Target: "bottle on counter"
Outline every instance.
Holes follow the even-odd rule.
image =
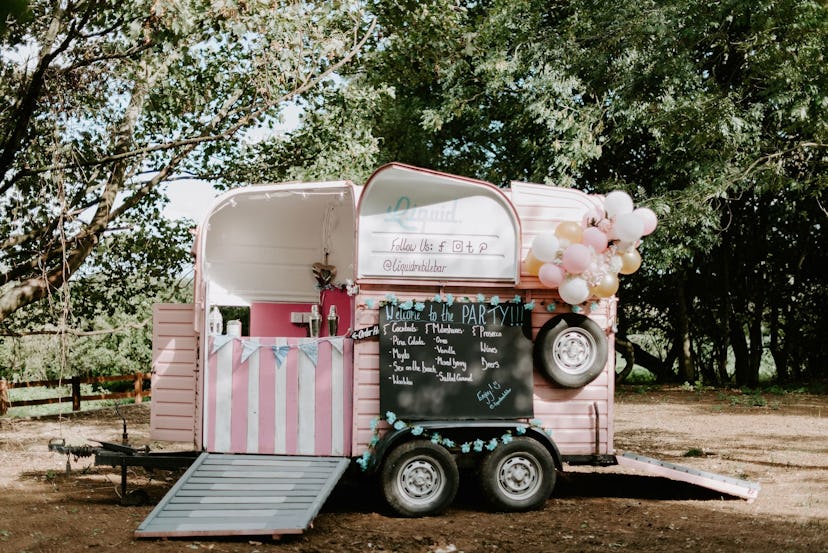
[[[332,305],[331,304],[327,318],[328,328],[328,336],[336,336],[338,331],[338,325],[339,317],[337,313],[336,306]]]
[[[310,337],[320,337],[321,321],[321,316],[319,312],[319,306],[315,304],[311,306],[311,311],[309,321],[309,331]]]
[[[209,335],[215,335],[222,334],[223,326],[223,321],[222,316],[217,306],[214,306],[210,312],[208,319],[209,325]]]
[[[241,337],[242,331],[242,325],[240,320],[232,320],[227,322],[227,335],[235,337]]]

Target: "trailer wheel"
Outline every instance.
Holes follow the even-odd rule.
[[[583,315],[575,314],[566,314],[548,320],[539,331],[535,341],[534,350],[535,364],[549,380],[563,387],[570,388],[582,387],[592,381],[602,372],[607,361],[608,351],[606,336],[596,323]]]
[[[495,509],[509,511],[524,511],[541,508],[551,494],[556,482],[556,471],[553,459],[548,450],[534,439],[526,437],[517,437],[507,444],[500,445],[484,457],[480,470],[481,486],[486,498]]]
[[[384,463],[381,475],[383,492],[388,505],[402,516],[417,517],[438,514],[447,508],[455,498],[459,485],[459,472],[455,461],[450,452],[443,447],[426,440],[412,440],[401,445],[389,453]]]

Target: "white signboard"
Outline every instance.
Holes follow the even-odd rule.
[[[448,280],[491,280],[516,282],[519,274],[519,228],[516,215],[510,203],[495,187],[482,183],[401,166],[389,166],[378,171],[366,185],[359,208],[358,231],[358,276],[370,278]]]

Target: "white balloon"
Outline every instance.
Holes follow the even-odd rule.
[[[633,202],[630,196],[626,192],[620,191],[612,191],[605,196],[604,207],[607,215],[612,218],[622,214],[631,213],[633,210]]]
[[[575,277],[566,280],[560,284],[558,290],[562,300],[571,305],[576,305],[584,302],[589,297],[590,293],[589,285],[583,278]]]
[[[615,235],[623,242],[634,242],[640,239],[644,231],[644,222],[634,212],[631,212],[618,215],[615,221],[614,226]]]
[[[532,254],[539,260],[545,262],[550,262],[555,260],[560,248],[559,240],[553,232],[548,232],[537,235],[534,239],[531,248]]]
[[[613,255],[609,260],[608,264],[611,271],[617,274],[621,269],[623,265],[623,259],[618,255]]]
[[[651,234],[657,226],[657,216],[650,208],[639,208],[632,211],[642,220],[644,228],[643,235],[645,236]]]

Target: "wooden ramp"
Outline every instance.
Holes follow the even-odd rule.
[[[628,452],[616,456],[617,465],[673,480],[685,482],[724,493],[736,497],[743,498],[751,502],[758,496],[760,489],[760,484],[748,481],[699,470]]]
[[[298,534],[307,529],[350,463],[348,458],[295,456],[223,454],[204,452],[200,456],[135,531],[135,537],[265,535],[277,537],[286,534]]]

